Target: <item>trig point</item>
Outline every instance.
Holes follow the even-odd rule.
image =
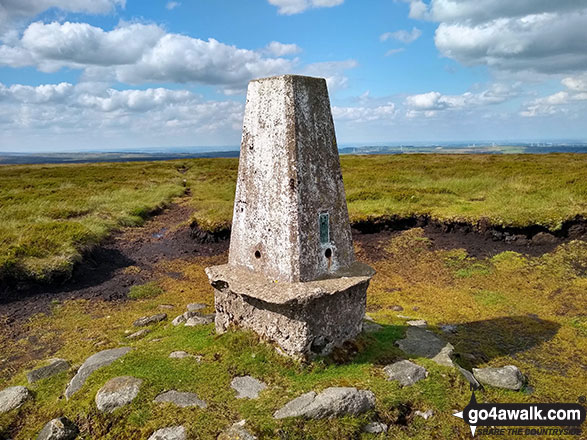
[[[252,80],[248,85],[228,264],[207,268],[206,272],[215,291],[216,329],[221,334],[232,324],[253,330],[262,336],[277,343],[287,355],[306,358],[324,354],[360,333],[365,310],[367,287],[374,272],[370,267],[355,261],[350,227],[335,135],[326,83],[324,79],[290,75]]]

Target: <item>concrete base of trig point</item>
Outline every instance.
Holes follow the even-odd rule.
[[[263,276],[247,270],[226,265],[206,268],[206,272],[215,290],[216,326],[217,333],[223,333],[232,325],[253,330],[262,337],[277,344],[285,354],[293,357],[309,359],[319,355],[327,355],[334,348],[356,337],[361,331],[365,312],[367,287],[374,272],[369,266],[357,262],[345,273],[341,277],[303,283],[272,282]]]

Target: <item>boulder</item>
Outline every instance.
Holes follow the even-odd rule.
[[[410,386],[421,380],[426,378],[428,376],[428,372],[425,368],[414,363],[408,360],[402,360],[386,366],[383,370],[387,376],[388,380],[396,380],[403,386]]]
[[[396,345],[403,351],[408,354],[415,356],[428,358],[440,365],[445,366],[454,367],[451,357],[455,348],[451,344],[443,341],[431,331],[420,327],[408,327],[406,331],[406,338],[396,341]]]
[[[163,313],[159,314],[158,314],[150,316],[145,316],[138,319],[132,324],[137,327],[142,327],[160,322],[166,319],[167,319],[167,314]]]
[[[198,313],[193,311],[188,311],[173,319],[172,324],[172,325],[177,326],[184,323],[189,319],[193,317],[198,316]]]
[[[362,431],[366,433],[375,434],[379,434],[387,432],[388,428],[388,425],[384,423],[378,422],[372,422],[362,427]]]
[[[68,419],[64,417],[59,417],[48,422],[42,429],[37,437],[37,440],[74,440],[79,433],[78,427]]]
[[[495,368],[496,367],[491,367],[478,369],[474,368],[473,373],[476,379],[483,384],[499,388],[503,388],[513,390],[520,390],[523,386],[525,382],[524,376],[516,366],[512,365],[507,365],[507,366]]]
[[[412,326],[418,327],[422,327],[424,328],[428,326],[427,321],[420,319],[416,320],[413,320],[407,321],[407,325]]]
[[[239,422],[235,423],[227,430],[222,433],[218,436],[217,440],[257,440],[257,437],[252,434],[247,430],[245,428],[246,420],[242,420]]]
[[[206,325],[211,323],[214,322],[214,315],[207,315],[203,316],[197,315],[186,320],[185,325],[185,326],[192,327],[190,326]]]
[[[191,312],[195,312],[203,309],[207,307],[207,305],[202,303],[191,303],[187,305],[187,310]]]
[[[51,377],[61,372],[66,371],[70,368],[70,364],[66,360],[62,359],[51,359],[48,365],[35,369],[27,373],[27,379],[30,384],[34,383],[39,380]]]
[[[267,388],[266,384],[250,376],[242,376],[240,377],[236,377],[231,381],[231,386],[237,393],[236,399],[248,398],[253,399],[257,399],[260,392]]]
[[[110,349],[99,352],[89,357],[78,370],[76,374],[69,383],[66,389],[65,394],[66,398],[68,399],[83,386],[89,375],[98,369],[109,365],[133,349],[130,347],[122,347],[120,348]]]
[[[110,380],[100,389],[96,395],[95,400],[98,410],[105,412],[112,412],[117,409],[130,403],[135,399],[139,391],[143,380],[128,376],[121,376]]]
[[[188,353],[184,351],[175,351],[171,353],[170,352],[169,358],[180,359],[188,358],[189,357],[194,357]]]
[[[0,414],[8,412],[18,408],[24,404],[28,399],[32,397],[29,391],[26,387],[22,386],[13,386],[0,391]]]
[[[131,340],[138,339],[150,333],[152,331],[149,329],[143,329],[127,336],[126,338]]]
[[[172,427],[168,427],[160,429],[156,431],[150,436],[148,440],[186,440],[187,436],[186,433],[186,429],[182,426],[174,426]]]
[[[303,417],[313,419],[331,418],[349,415],[358,415],[373,409],[375,405],[375,396],[371,391],[365,390],[359,390],[349,387],[330,387],[318,394],[312,391],[296,398],[274,413],[274,419],[281,419],[291,417]]]
[[[456,367],[465,379],[469,382],[471,391],[476,390],[481,388],[480,384],[471,372],[455,364]]]
[[[557,243],[557,238],[553,235],[549,233],[544,232],[540,232],[535,235],[534,235],[532,239],[532,243],[535,245],[544,245],[553,244]]]
[[[159,403],[171,403],[177,406],[182,408],[191,407],[195,407],[206,408],[207,406],[206,402],[202,401],[198,397],[195,393],[187,392],[180,392],[175,390],[171,390],[160,394],[154,399],[154,402]]]

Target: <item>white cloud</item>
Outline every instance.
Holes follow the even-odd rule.
[[[413,27],[411,31],[404,30],[400,30],[393,32],[388,32],[381,35],[380,38],[381,41],[385,41],[389,39],[393,39],[401,42],[406,44],[410,44],[416,40],[420,37],[422,33],[420,29]]]
[[[418,0],[410,1],[410,17],[436,21],[440,23],[435,34],[435,42],[437,47],[444,56],[454,59],[466,65],[486,65],[498,70],[513,72],[525,71],[549,74],[573,73],[587,70],[587,53],[584,42],[587,41],[587,4],[581,1],[573,0],[552,1],[548,0],[482,0],[471,2],[460,0],[433,0],[428,4]]]
[[[328,88],[331,93],[348,87],[348,77],[344,76],[344,71],[352,69],[358,66],[357,60],[349,59],[351,60],[323,62],[309,64],[299,71],[300,74],[317,77],[322,77],[326,79],[328,86]]]
[[[587,73],[586,75],[571,77],[567,77],[562,80],[561,83],[570,90],[578,92],[587,92]]]
[[[389,102],[383,105],[373,106],[342,107],[340,106],[333,106],[332,110],[334,121],[347,121],[356,123],[360,123],[376,121],[387,120],[395,118],[397,114],[397,110],[395,104],[391,102]]]
[[[535,99],[528,103],[520,113],[521,116],[528,117],[534,117],[542,115],[551,115],[559,113],[569,113],[572,109],[576,110],[580,107],[585,111],[587,107],[583,101],[587,101],[587,75],[573,77],[566,77],[561,82],[567,89],[552,94],[547,96]]]
[[[270,4],[278,7],[278,14],[291,15],[301,13],[308,9],[312,8],[333,7],[342,4],[345,0],[268,0]]]
[[[166,9],[171,10],[172,10],[180,6],[182,4],[176,1],[168,1],[166,4]]]
[[[295,44],[284,44],[276,41],[272,41],[266,46],[265,50],[268,54],[279,57],[284,56],[296,54],[301,52],[303,50]]]
[[[397,54],[405,51],[405,48],[393,48],[395,49],[391,49],[386,52],[385,56],[390,56],[395,55]]]

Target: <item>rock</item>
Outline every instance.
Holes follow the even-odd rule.
[[[206,325],[211,323],[214,322],[214,317],[209,315],[203,316],[198,315],[190,318],[186,320],[185,325],[185,326],[192,327],[190,326]]]
[[[380,422],[372,422],[362,427],[362,431],[366,433],[375,434],[379,434],[387,432],[389,426],[385,424]]]
[[[347,415],[358,415],[373,409],[375,405],[375,396],[371,391],[365,390],[359,390],[349,387],[332,387],[326,389],[320,393],[310,392],[302,395],[286,404],[286,405],[274,413],[274,419],[280,419],[291,417],[302,417],[315,419],[339,417]]]
[[[431,409],[430,409],[424,412],[417,410],[414,413],[415,416],[418,416],[424,418],[426,421],[434,415],[434,411]]]
[[[245,429],[246,420],[240,420],[242,421],[233,424],[229,429],[222,433],[218,436],[217,440],[256,440],[258,438]]]
[[[535,245],[541,245],[554,244],[557,242],[557,238],[553,235],[549,233],[544,232],[540,232],[535,235],[534,235],[532,239],[532,243]]]
[[[0,391],[0,414],[5,413],[18,408],[24,404],[28,399],[32,397],[29,391],[26,387],[22,386],[13,386]]]
[[[175,308],[175,306],[170,304],[160,304],[158,307],[159,309],[170,310]]]
[[[192,407],[196,406],[202,408],[206,408],[207,406],[206,402],[202,401],[198,397],[195,393],[187,392],[180,392],[175,390],[171,390],[158,395],[154,400],[154,402],[159,403],[171,403],[179,407],[185,408],[186,407]]]
[[[398,305],[393,305],[391,308],[392,311],[402,311],[405,309],[402,306]]]
[[[126,338],[131,340],[138,339],[150,333],[152,331],[149,329],[143,329],[127,336]]]
[[[187,305],[187,310],[191,312],[195,312],[202,309],[206,308],[207,306],[206,304],[198,303],[191,303]]]
[[[519,391],[524,386],[525,379],[520,370],[516,366],[508,365],[507,366],[495,368],[491,367],[478,369],[474,368],[473,373],[476,379],[483,384],[495,387]]]
[[[366,333],[374,333],[379,331],[383,329],[383,326],[380,325],[374,322],[368,321],[364,321],[363,324],[362,330]]]
[[[471,372],[455,364],[456,367],[463,376],[469,383],[470,384],[470,388],[472,391],[481,388],[480,384]]]
[[[511,240],[514,245],[519,246],[527,246],[530,242],[526,236],[524,235],[519,234],[517,235],[512,236]]]
[[[169,358],[180,359],[188,358],[189,357],[193,357],[193,355],[191,355],[188,353],[184,351],[175,351],[171,353],[170,352]]]
[[[423,367],[416,364],[408,360],[402,360],[386,366],[383,369],[387,376],[388,380],[396,380],[403,386],[410,386],[421,380],[426,378],[428,374],[427,370]]]
[[[257,399],[260,392],[267,388],[266,384],[250,376],[242,376],[240,377],[236,377],[231,381],[231,386],[237,393],[236,399],[248,398],[253,399]]]
[[[583,224],[576,224],[571,226],[570,226],[568,230],[568,237],[572,239],[576,239],[581,237],[586,234],[587,234],[587,225]]]
[[[95,400],[98,410],[105,412],[111,412],[132,402],[138,393],[143,380],[128,376],[121,376],[110,380],[100,389],[96,395]]]
[[[407,325],[411,326],[420,327],[427,327],[427,321],[420,319],[418,320],[413,320],[407,321]]]
[[[177,326],[184,323],[189,319],[193,317],[198,316],[198,312],[188,311],[178,316],[172,321],[172,325]]]
[[[52,420],[45,425],[38,435],[37,440],[73,440],[77,437],[79,430],[75,424],[65,417],[60,417]]]
[[[148,440],[186,440],[187,437],[185,428],[182,426],[174,426],[160,429],[156,431],[150,436]]]
[[[27,373],[27,379],[30,384],[34,383],[39,380],[51,377],[61,372],[66,371],[70,368],[70,364],[66,360],[62,359],[51,359],[48,365],[35,369]]]
[[[163,313],[154,315],[142,317],[136,320],[133,324],[134,326],[138,327],[142,327],[160,322],[166,319],[167,319],[167,314]]]
[[[452,324],[440,324],[439,326],[440,330],[446,333],[456,333],[457,331],[457,326]]]
[[[89,357],[78,370],[76,374],[69,383],[65,392],[66,399],[68,399],[83,386],[89,375],[98,369],[109,365],[133,349],[130,347],[123,347],[119,348],[111,349],[99,352]]]
[[[428,358],[440,365],[452,367],[454,365],[451,358],[454,348],[451,344],[443,341],[431,331],[420,327],[408,327],[406,331],[406,338],[397,341],[396,345],[404,352],[411,355]]]

